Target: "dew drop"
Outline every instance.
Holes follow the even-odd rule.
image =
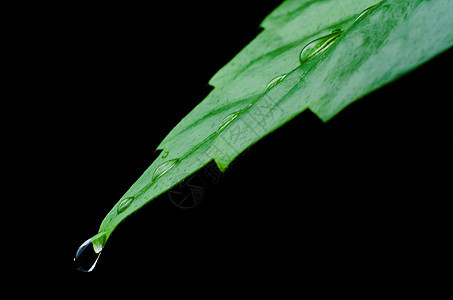
[[[355,18],[354,22],[360,21],[359,20],[372,11],[379,5],[377,4],[374,5],[369,7],[368,7],[358,15],[356,19]]]
[[[153,175],[152,180],[154,181],[161,177],[162,176],[174,167],[179,161],[179,159],[172,159],[162,164],[158,167],[156,169]]]
[[[168,157],[169,153],[169,151],[168,153],[167,151],[163,153],[162,158],[164,159]]]
[[[266,87],[265,92],[267,92],[269,91],[283,80],[287,75],[288,74],[282,74],[284,75],[280,75],[271,80]]]
[[[233,120],[237,118],[238,114],[238,112],[234,112],[236,113],[233,113],[224,118],[220,124],[217,130],[217,132],[219,132],[226,128]]]
[[[299,58],[301,64],[302,64],[312,57],[321,53],[325,51],[339,38],[342,33],[343,32],[339,29],[335,29],[337,30],[333,30],[331,34],[324,36],[313,41],[309,43],[304,47],[300,53]]]
[[[128,197],[121,200],[121,202],[119,204],[117,209],[117,213],[119,214],[125,211],[131,204],[134,200],[136,198],[132,197]]]
[[[89,239],[84,242],[78,249],[74,258],[74,262],[75,262],[79,271],[86,272],[91,272],[95,267],[98,261],[105,242],[105,232],[102,232]],[[92,245],[92,247],[88,246]]]

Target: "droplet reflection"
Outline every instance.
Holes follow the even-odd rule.
[[[287,74],[282,74],[284,75],[280,75],[271,80],[266,87],[265,92],[267,92],[269,91],[278,84],[285,78],[286,78]]]
[[[359,14],[355,20],[353,21],[356,22],[358,21],[366,15],[374,10],[378,5],[378,4],[371,6],[367,8]]]
[[[127,197],[120,202],[118,206],[117,211],[118,214],[123,212],[131,205],[134,200],[134,197]]]
[[[341,30],[337,29],[333,30],[331,34],[324,36],[313,41],[307,44],[302,50],[299,57],[300,63],[302,64],[314,56],[324,52],[325,51],[341,36],[342,32]]]
[[[162,164],[158,167],[156,169],[153,175],[152,180],[153,182],[162,176],[174,167],[179,161],[178,159],[172,159],[174,160],[170,160]]]
[[[226,128],[233,120],[237,118],[238,114],[237,112],[235,113],[233,113],[225,117],[220,124],[217,130],[217,132],[219,132]]]

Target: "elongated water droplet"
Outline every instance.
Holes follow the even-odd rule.
[[[117,213],[119,214],[126,210],[131,204],[134,200],[136,198],[132,197],[128,197],[121,200],[121,202],[119,204],[117,209]]]
[[[217,130],[217,132],[219,132],[221,131],[229,125],[233,120],[237,118],[238,114],[236,111],[235,113],[233,113],[224,118],[220,124]]]
[[[163,153],[162,158],[164,159],[168,157],[169,153],[169,151],[168,153],[167,151]]]
[[[84,242],[78,249],[75,256],[74,261],[77,265],[78,270],[85,272],[91,272],[95,267],[99,259],[105,240],[105,232],[101,232],[89,239]]]
[[[358,15],[356,19],[353,21],[356,22],[362,18],[366,15],[374,10],[378,5],[379,4],[375,4],[375,5],[368,7]]]
[[[270,90],[282,81],[287,75],[288,74],[284,74],[276,77],[269,82],[265,90],[265,92],[268,92]]]
[[[321,53],[325,51],[341,36],[342,32],[341,30],[337,29],[330,34],[317,39],[309,43],[304,47],[300,53],[299,59],[301,64],[302,64],[312,57]]]
[[[179,161],[178,159],[172,159],[174,160],[170,160],[162,164],[158,167],[156,169],[153,175],[152,180],[154,181],[161,177],[162,176],[174,167]]]

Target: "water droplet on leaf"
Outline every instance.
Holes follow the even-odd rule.
[[[118,215],[119,214],[126,210],[131,204],[134,200],[134,197],[128,197],[124,199],[119,203],[117,210]]]
[[[366,15],[374,10],[378,5],[378,4],[371,6],[367,8],[359,14],[355,20],[353,21],[356,22],[362,18]]]
[[[280,75],[271,80],[266,87],[265,92],[268,92],[270,90],[283,80],[287,75],[288,74],[282,74],[284,75]]]
[[[163,159],[168,157],[169,153],[170,152],[164,152],[162,156]]]
[[[300,53],[299,59],[301,64],[302,64],[312,57],[321,53],[325,51],[341,36],[342,32],[341,30],[337,29],[333,31],[332,32],[332,33],[323,37],[317,39],[309,43],[304,47]]]
[[[156,169],[153,175],[152,180],[154,181],[161,177],[162,176],[174,167],[179,161],[178,159],[172,159],[174,160],[170,160],[162,164],[158,167]]]
[[[76,264],[79,271],[86,272],[91,272],[95,267],[99,259],[105,240],[105,232],[102,232],[89,239],[84,242],[78,249],[75,256],[74,261]]]
[[[219,132],[221,131],[229,125],[233,120],[237,118],[238,114],[237,112],[235,113],[233,113],[224,118],[220,124],[217,130],[217,132]]]

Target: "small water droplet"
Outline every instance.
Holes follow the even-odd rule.
[[[368,7],[358,15],[356,19],[353,21],[356,22],[372,11],[379,5],[377,4],[376,3],[375,5]]]
[[[91,272],[95,267],[98,261],[105,242],[105,232],[102,232],[89,239],[84,242],[78,249],[74,258],[74,262],[75,262],[79,271],[86,272]],[[92,245],[92,247],[88,246]]]
[[[134,200],[136,198],[132,197],[128,197],[121,200],[121,202],[119,204],[117,209],[117,213],[119,214],[125,211],[131,204]]]
[[[196,150],[197,147],[191,146],[193,147],[190,147],[186,153],[180,158],[180,160],[186,157],[192,153],[192,152]]]
[[[237,118],[238,114],[236,111],[235,113],[233,113],[224,118],[220,124],[217,130],[217,132],[219,132],[221,131],[229,125],[233,120]]]
[[[270,90],[282,81],[287,75],[288,74],[282,74],[284,75],[280,75],[271,80],[266,87],[265,92],[268,92]]]
[[[339,29],[335,29],[337,30],[333,30],[331,34],[324,36],[313,41],[309,43],[304,47],[300,53],[299,59],[301,64],[302,64],[312,57],[321,53],[325,51],[339,38],[342,33],[343,32]]]
[[[257,99],[260,99],[258,98],[256,99],[243,108],[242,111],[247,111],[245,110],[252,108],[250,107],[254,106],[257,101]]]
[[[167,158],[169,154],[169,152],[164,152],[162,156],[163,159]]]
[[[179,159],[172,159],[174,160],[170,160],[162,164],[158,167],[156,169],[153,175],[152,180],[154,181],[161,177],[162,176],[175,166],[179,161]]]

